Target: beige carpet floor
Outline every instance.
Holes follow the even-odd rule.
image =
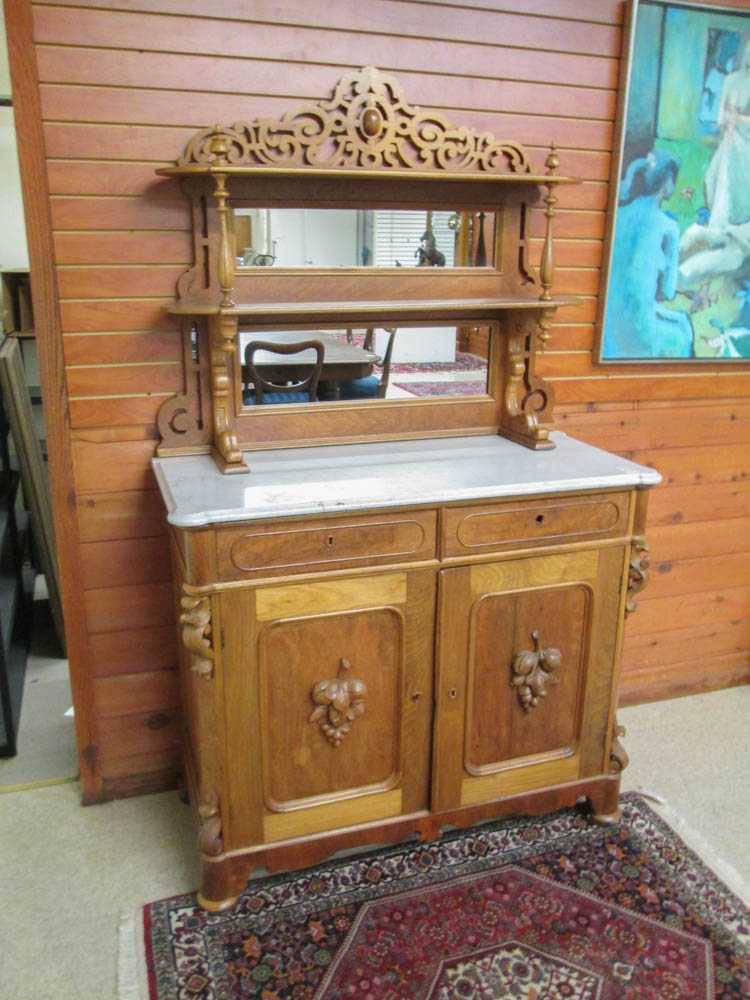
[[[61,659],[47,601],[36,600],[35,604],[32,646],[28,658],[18,734],[18,754],[11,758],[0,758],[0,791],[21,784],[45,780],[75,777],[79,774],[73,717],[65,714],[72,703],[67,659]]]
[[[0,1000],[113,1000],[116,996],[117,937],[120,913],[133,911],[147,901],[194,888],[198,878],[190,813],[173,792],[82,809],[75,784],[0,795],[0,933]],[[658,793],[722,856],[750,881],[750,726],[750,687],[628,709],[619,713],[629,732],[625,743],[633,761],[624,785]]]

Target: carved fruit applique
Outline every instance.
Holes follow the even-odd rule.
[[[512,666],[511,686],[518,688],[518,696],[523,709],[527,712],[539,703],[540,698],[546,697],[546,683],[558,683],[558,679],[552,673],[561,666],[561,653],[559,649],[550,647],[542,649],[538,629],[530,633],[534,644],[534,651],[521,651],[515,655]]]
[[[342,657],[337,677],[324,680],[315,684],[311,693],[311,697],[316,706],[309,718],[309,722],[318,722],[326,738],[333,746],[338,747],[346,735],[350,732],[352,724],[356,717],[364,714],[365,710],[364,696],[366,695],[366,685],[360,680],[343,676],[351,667],[350,661]]]

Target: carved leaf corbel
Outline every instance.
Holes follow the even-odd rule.
[[[198,839],[199,850],[204,854],[213,857],[220,855],[223,851],[222,822],[218,795],[212,790],[204,798],[198,809],[200,820]]]
[[[644,589],[647,585],[650,577],[650,548],[644,536],[635,536],[632,543],[629,567],[628,585],[625,611],[626,615],[632,614],[637,608],[637,603],[635,599]]]
[[[552,673],[561,666],[561,651],[554,647],[542,648],[539,630],[534,630],[531,634],[534,645],[534,651],[519,651],[513,659],[511,685],[516,688],[521,706],[527,714],[547,694],[546,685],[550,683],[558,683],[558,679]]]
[[[179,619],[182,626],[182,642],[191,655],[192,659],[191,669],[200,676],[210,679],[213,674],[213,664],[214,654],[210,639],[211,633],[211,616],[210,597],[204,596],[184,595],[181,600],[183,612]]]
[[[613,733],[613,739],[610,754],[610,773],[621,773],[628,765],[629,761],[629,757],[622,744],[620,738],[626,735],[625,727],[618,724],[616,718]]]
[[[315,684],[311,692],[311,697],[316,706],[309,718],[309,722],[318,722],[327,740],[333,747],[338,747],[349,732],[355,719],[365,713],[365,705],[364,698],[367,692],[366,685],[360,680],[342,676],[352,668],[348,659],[341,658],[337,677],[320,681]]]

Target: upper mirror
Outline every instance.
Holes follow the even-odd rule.
[[[398,268],[431,267],[493,267],[495,259],[496,214],[490,212],[454,211],[273,208],[248,208],[233,206],[235,251],[238,267],[271,266],[283,268],[342,268],[365,267]]]

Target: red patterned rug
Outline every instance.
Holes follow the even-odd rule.
[[[415,396],[422,397],[441,396],[464,396],[487,395],[487,382],[471,381],[441,381],[439,382],[396,382],[395,385]]]
[[[750,996],[750,912],[639,795],[623,796],[623,821],[611,829],[593,825],[582,810],[567,810],[545,818],[504,821],[449,835],[430,845],[398,846],[333,862],[319,868],[256,881],[230,913],[210,915],[196,907],[194,896],[174,897],[144,907],[144,931],[151,1000],[447,1000],[731,1000]]]

